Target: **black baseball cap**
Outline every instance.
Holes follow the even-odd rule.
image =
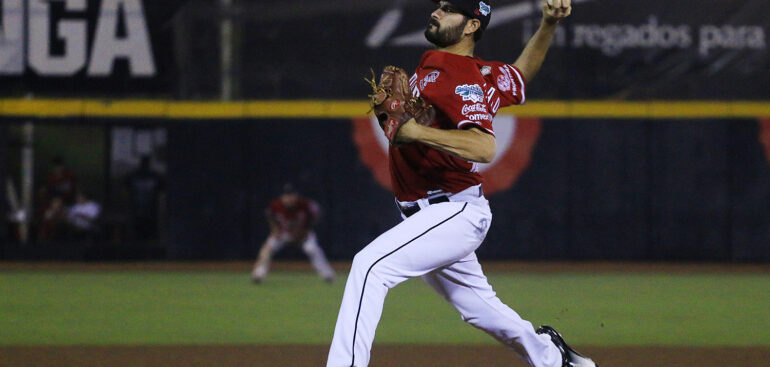
[[[450,3],[462,11],[463,14],[471,18],[479,20],[481,24],[480,29],[476,32],[483,33],[489,22],[491,17],[492,9],[490,4],[490,0],[446,0]],[[437,4],[440,0],[431,0]]]

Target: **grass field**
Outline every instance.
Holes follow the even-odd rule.
[[[75,269],[7,269],[0,269],[0,346],[57,345],[326,344],[330,342],[344,285],[344,278],[330,286],[308,271],[274,271],[265,283],[257,286],[249,282],[249,270],[147,271],[112,269],[82,271]],[[502,300],[534,324],[552,324],[569,336],[572,344],[598,346],[770,346],[770,272],[718,272],[697,270],[684,272],[649,272],[615,271],[592,273],[587,271],[565,272],[487,272],[491,283]],[[455,310],[419,280],[411,280],[391,290],[374,344],[495,344],[486,334],[464,324]]]

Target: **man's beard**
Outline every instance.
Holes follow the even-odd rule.
[[[439,48],[444,48],[456,44],[462,39],[464,27],[467,22],[463,22],[453,27],[447,27],[443,30],[437,21],[431,20],[428,27],[425,31],[424,34],[427,40]],[[435,30],[431,30],[430,24],[436,26]]]

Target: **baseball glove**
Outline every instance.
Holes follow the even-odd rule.
[[[386,66],[381,74],[379,82],[375,82],[373,70],[371,80],[365,79],[373,88],[373,94],[369,95],[371,110],[377,118],[386,137],[392,145],[399,145],[398,133],[402,125],[414,117],[418,124],[429,126],[435,115],[435,111],[432,106],[427,105],[423,99],[412,97],[412,92],[409,86],[409,78],[403,69],[393,66]]]

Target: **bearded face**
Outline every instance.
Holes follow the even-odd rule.
[[[444,48],[457,43],[462,39],[464,28],[468,20],[467,16],[462,22],[454,26],[443,26],[435,19],[431,18],[424,34],[427,40],[439,48]]]

